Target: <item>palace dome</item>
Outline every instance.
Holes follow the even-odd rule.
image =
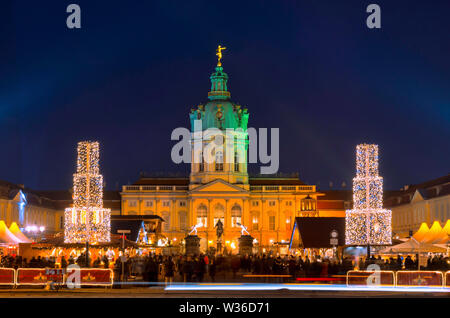
[[[235,129],[239,127],[246,131],[247,127],[249,113],[246,108],[242,109],[241,106],[234,103],[230,100],[230,93],[227,86],[228,76],[223,70],[222,66],[218,65],[210,77],[211,83],[211,90],[208,94],[209,101],[205,104],[199,105],[191,110],[190,114],[191,124],[191,131],[194,131],[194,120],[202,120],[202,130],[210,128],[224,129],[231,128]]]

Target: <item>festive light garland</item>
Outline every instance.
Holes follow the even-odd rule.
[[[371,144],[362,144],[357,146],[356,151],[356,176],[353,180],[353,195],[354,209],[346,211],[346,232],[345,237],[346,245],[383,245],[392,244],[391,231],[391,211],[383,208],[383,178],[378,175],[378,146]]]
[[[103,178],[99,171],[99,143],[86,141],[78,143],[78,149],[77,172],[74,176],[73,201],[73,207],[65,209],[65,232],[64,243],[85,243],[87,240],[89,243],[110,242],[110,209],[103,208]]]

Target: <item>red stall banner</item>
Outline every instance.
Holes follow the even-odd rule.
[[[110,269],[88,268],[82,268],[80,271],[80,282],[81,286],[112,286],[113,282],[113,271]]]
[[[17,271],[17,276],[16,285],[45,285],[50,282],[62,283],[63,279],[63,273],[61,269],[32,268],[18,268]]]
[[[430,286],[433,287],[443,287],[444,281],[443,273],[439,271],[397,271],[397,286],[410,287]]]
[[[346,276],[347,286],[388,286],[392,287],[395,286],[395,275],[393,271],[348,271]],[[376,275],[379,275],[379,280],[378,278]]]
[[[11,268],[0,268],[0,285],[15,285],[15,269]]]
[[[447,271],[445,274],[445,287],[450,288],[450,271]]]

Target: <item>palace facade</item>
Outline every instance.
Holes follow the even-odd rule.
[[[141,178],[132,185],[123,186],[121,194],[121,211],[123,215],[159,215],[164,221],[160,232],[173,243],[181,242],[193,226],[198,225],[198,235],[201,239],[201,249],[205,250],[210,246],[216,247],[216,224],[220,219],[224,227],[223,240],[226,246],[232,249],[237,248],[241,230],[240,224],[244,225],[260,246],[269,247],[289,242],[295,217],[302,216],[345,216],[345,207],[342,199],[319,200],[328,194],[318,192],[315,185],[304,184],[297,176],[266,176],[250,177],[247,170],[247,156],[248,144],[247,125],[249,117],[248,109],[231,101],[227,83],[228,77],[219,63],[211,76],[211,89],[208,95],[208,101],[192,109],[189,114],[191,126],[191,172],[188,178]],[[210,129],[215,129],[223,139],[222,148],[214,148],[210,153],[208,148],[214,140],[210,135]],[[201,121],[201,131],[196,130],[196,121]],[[230,135],[229,129],[233,129]]]
[[[393,232],[396,236],[403,237],[408,237],[417,231],[424,221],[430,228],[434,221],[439,221],[442,227],[450,217],[450,174],[445,176],[418,184],[405,186],[399,191],[391,191],[388,199],[386,200],[385,205],[392,210],[392,220]]]

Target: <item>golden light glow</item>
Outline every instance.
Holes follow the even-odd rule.
[[[362,144],[357,146],[356,155],[356,176],[353,180],[353,195],[354,209],[346,211],[346,232],[345,237],[346,245],[386,245],[392,243],[391,232],[392,234],[391,221],[391,211],[382,208],[383,204],[383,178],[378,175],[378,146],[371,144]]]
[[[103,209],[103,178],[99,171],[99,142],[78,142],[78,149],[77,172],[74,176],[73,199],[73,207],[65,209],[65,232],[64,243],[83,243],[87,241],[91,243],[106,242],[110,242],[110,209]]]
[[[222,50],[225,50],[226,48],[227,47],[222,47],[220,44],[217,49],[217,51],[216,56],[218,57],[218,61],[217,66],[222,66],[221,60],[222,58]]]

